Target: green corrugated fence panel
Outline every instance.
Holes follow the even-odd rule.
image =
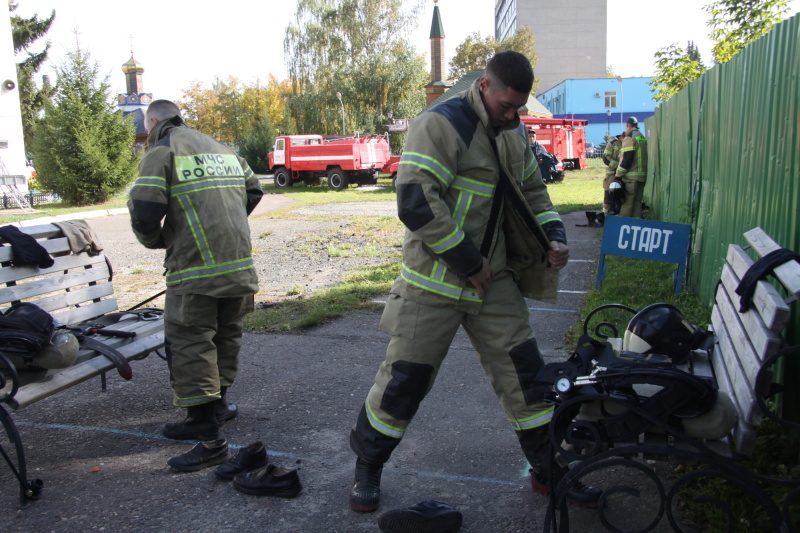
[[[645,199],[659,220],[692,224],[693,235],[688,270],[688,283],[701,298],[710,304],[729,243],[744,244],[742,234],[758,225],[785,247],[800,252],[800,235],[797,212],[800,205],[800,133],[798,129],[800,102],[800,14],[773,27],[770,33],[748,46],[727,63],[715,67],[657,108],[655,115],[646,121],[650,157]],[[800,343],[800,319],[795,313],[791,337]]]

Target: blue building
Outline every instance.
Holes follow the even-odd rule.
[[[616,135],[625,130],[624,123],[628,116],[635,116],[641,122],[653,115],[656,105],[649,85],[650,77],[635,77],[631,78],[612,78],[568,79],[536,96],[538,100],[553,113],[553,118],[571,118],[588,120],[589,124],[585,129],[586,141],[598,146],[604,142],[606,136],[610,134]],[[646,135],[647,131],[641,130]]]

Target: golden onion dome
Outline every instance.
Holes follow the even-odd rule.
[[[128,61],[122,65],[122,70],[124,74],[133,73],[141,73],[145,70],[140,63],[134,59],[133,54]]]

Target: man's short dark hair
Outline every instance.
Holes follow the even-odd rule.
[[[168,119],[174,116],[182,116],[179,107],[172,101],[164,99],[159,99],[152,102],[148,107],[146,111],[146,117],[156,118],[160,120]]]
[[[532,89],[534,78],[533,70],[529,61],[523,54],[513,51],[504,51],[494,55],[487,64],[486,71],[487,76],[520,93],[529,93]]]

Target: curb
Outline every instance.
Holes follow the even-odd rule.
[[[89,218],[94,218],[106,216],[111,216],[123,214],[128,214],[128,208],[116,208],[104,210],[96,210],[77,213],[72,213],[55,216],[48,216],[16,222],[11,224],[20,227],[25,227],[64,221]]]

